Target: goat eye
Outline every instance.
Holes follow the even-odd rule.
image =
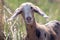
[[[32,7],[31,8],[32,10]]]

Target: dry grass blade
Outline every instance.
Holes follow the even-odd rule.
[[[8,13],[12,15],[12,13],[10,9],[6,6],[5,5],[3,6],[7,11]]]

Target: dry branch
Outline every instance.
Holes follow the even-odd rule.
[[[10,9],[5,5],[2,7],[6,8],[4,9],[7,10],[8,13],[12,15],[12,13]]]
[[[9,22],[5,21],[10,25],[9,27],[12,34],[13,39],[11,40],[17,40],[17,30],[16,26],[13,26],[15,25],[17,20],[18,20],[18,18],[14,21],[13,25],[12,22],[11,21]],[[5,5],[3,6],[5,10],[7,10],[8,13],[12,15],[13,15],[13,14],[9,8]],[[6,14],[4,16],[6,21]],[[10,35],[10,31],[9,33],[8,37]]]

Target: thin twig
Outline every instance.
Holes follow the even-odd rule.
[[[6,11],[12,15],[12,13],[10,9],[5,5],[3,7],[6,9],[4,10],[8,10]]]

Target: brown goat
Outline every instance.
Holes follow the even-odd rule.
[[[34,12],[40,13],[39,14],[46,18],[48,18],[48,16],[40,9],[38,9],[40,8],[36,6],[31,3],[27,2],[28,3],[23,3],[20,7],[15,10],[14,15],[8,20],[10,20],[14,19],[17,15],[21,14],[25,22],[26,26],[27,35],[24,40],[55,40],[56,36],[55,32],[44,25],[39,25],[36,21],[35,23]]]

